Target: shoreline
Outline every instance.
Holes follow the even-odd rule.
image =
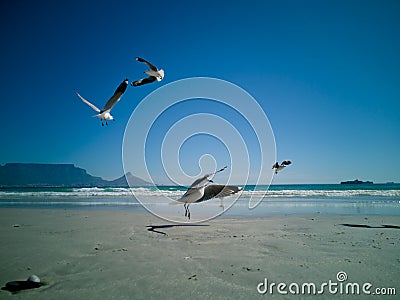
[[[400,259],[398,252],[400,221],[399,216],[379,215],[333,215],[317,214],[295,215],[272,215],[263,217],[223,216],[200,224],[176,224],[165,221],[143,211],[103,210],[19,209],[0,208],[0,229],[3,242],[0,247],[0,257],[1,261],[0,284],[15,280],[25,280],[30,274],[35,274],[48,284],[37,289],[22,291],[13,295],[4,290],[0,290],[0,298],[29,299],[68,299],[79,297],[87,299],[109,298],[122,299],[260,299],[261,295],[257,291],[257,285],[268,278],[269,282],[313,282],[317,284],[329,280],[335,280],[338,272],[347,272],[348,282],[371,282],[374,287],[394,287],[399,294]],[[333,296],[325,291],[322,297],[328,299]]]
[[[226,210],[222,213],[219,200],[212,200],[202,204],[190,205],[195,219],[205,214],[210,217],[214,216],[230,218],[242,217],[247,218],[259,218],[272,216],[289,215],[329,215],[334,216],[338,215],[361,216],[365,215],[374,216],[400,216],[400,204],[397,200],[366,202],[360,201],[356,202],[346,201],[331,201],[327,200],[319,201],[312,199],[298,201],[291,199],[287,201],[283,200],[277,200],[265,201],[261,203],[254,209],[248,209],[248,199],[242,200],[241,199],[230,207],[231,203],[224,201]],[[12,201],[0,201],[0,209],[40,210],[103,211],[122,211],[130,212],[147,213],[149,209],[164,216],[169,216],[173,219],[177,218],[183,221],[183,205],[172,206],[165,204],[154,204],[146,203],[146,209],[140,202],[109,202],[107,198],[99,198],[98,200],[92,199],[78,203],[60,201],[51,203],[45,201],[41,203],[22,202]]]

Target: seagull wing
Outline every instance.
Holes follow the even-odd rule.
[[[138,80],[131,83],[132,86],[139,86],[150,83],[156,81],[157,78],[153,76],[149,76],[149,77]]]
[[[114,105],[120,100],[126,89],[128,85],[128,79],[125,79],[118,87],[113,95],[107,102],[101,111],[102,112],[109,110],[111,110]]]
[[[201,202],[214,198],[221,198],[229,196],[234,194],[238,192],[243,189],[241,187],[226,185],[228,186],[222,185],[212,184],[214,185],[208,185],[205,189],[203,197],[196,201],[197,204],[197,202]]]
[[[136,60],[140,62],[146,63],[150,68],[150,69],[154,71],[158,71],[158,68],[153,65],[149,62],[142,58],[138,57],[136,57]]]
[[[272,169],[277,168],[279,167],[279,163],[277,161],[272,167]]]
[[[198,189],[196,188],[189,188],[181,198],[186,197],[198,191]]]
[[[171,205],[179,204],[184,203],[186,203],[188,197],[192,194],[198,191],[198,189],[196,188],[189,188],[181,198],[169,203]]]
[[[282,162],[281,165],[290,165],[291,163],[291,161],[290,160],[286,160]]]
[[[76,91],[75,92],[80,99],[94,110],[95,110],[95,111],[100,113],[100,109],[98,107],[91,103],[83,97]]]

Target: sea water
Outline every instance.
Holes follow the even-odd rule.
[[[223,215],[248,216],[261,216],[273,214],[361,214],[400,215],[400,184],[365,184],[353,185],[331,184],[300,184],[297,185],[245,186],[239,197],[228,197],[224,199],[225,207],[230,207]],[[165,205],[165,199],[175,200],[180,198],[186,191],[187,187],[167,186],[157,187],[111,188],[30,188],[0,189],[0,207],[27,208],[92,209],[107,209],[144,210],[142,203],[147,207]],[[214,199],[198,204],[192,204],[193,210],[196,206],[209,207],[220,207],[220,199]],[[250,197],[254,201],[261,200],[259,205],[253,209],[248,209]]]

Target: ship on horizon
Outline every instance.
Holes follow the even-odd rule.
[[[363,181],[356,179],[355,180],[345,181],[340,182],[340,184],[375,184],[371,181]]]

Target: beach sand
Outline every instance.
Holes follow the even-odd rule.
[[[394,287],[400,294],[400,232],[399,228],[381,228],[382,224],[400,226],[399,216],[306,215],[276,215],[259,218],[236,217],[232,218],[222,217],[193,226],[178,226],[160,219],[148,213],[117,210],[98,210],[0,209],[1,244],[0,249],[0,283],[4,287],[7,281],[24,280],[31,274],[37,274],[48,285],[35,289],[22,291],[16,294],[1,289],[0,299],[259,299],[271,297],[268,290],[263,296],[257,292],[257,285],[267,278],[269,282],[297,283],[313,282],[318,286],[330,280],[339,283],[336,277],[339,271],[346,272],[348,280],[343,282],[372,283],[371,293],[375,287]],[[347,295],[331,296],[326,288],[322,298],[354,298]],[[363,227],[344,226],[340,224],[367,225]],[[279,293],[273,289],[273,298],[279,298]],[[285,298],[304,298],[287,294]],[[150,225],[156,226],[153,231],[148,231]],[[386,296],[385,300],[396,297]]]

